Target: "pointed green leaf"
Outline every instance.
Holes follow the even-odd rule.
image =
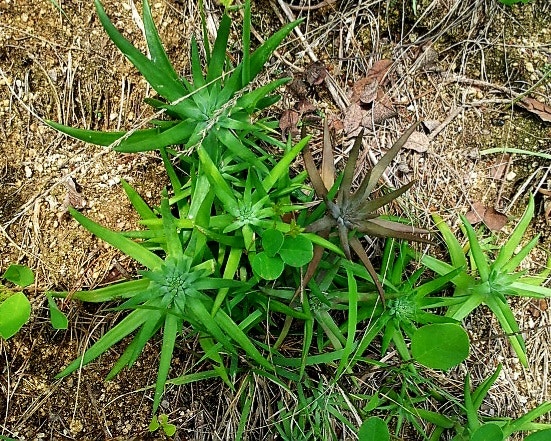
[[[137,309],[132,312],[115,326],[105,334],[80,357],[68,365],[63,371],[56,375],[56,379],[65,377],[78,369],[81,365],[85,365],[92,361],[139,327],[150,318],[152,312],[148,309]]]
[[[226,51],[229,34],[230,33],[231,19],[224,13],[218,29],[216,38],[211,55],[206,80],[209,83],[221,77],[224,69],[226,58]]]
[[[238,203],[230,187],[208,154],[202,146],[197,148],[197,152],[202,166],[204,175],[206,176],[211,184],[214,191],[219,200],[223,203],[227,211],[235,215],[239,210]]]
[[[151,219],[157,219],[157,217],[153,211],[134,188],[126,181],[123,179],[121,179],[121,183],[124,190],[126,194],[133,206],[136,211],[140,216],[142,220]]]
[[[162,344],[158,371],[153,404],[153,408],[152,412],[155,414],[160,404],[170,367],[180,319],[169,311],[166,315],[163,331],[163,340]]]
[[[61,312],[52,296],[46,293],[49,308],[50,316],[50,320],[53,328],[59,330],[63,330],[68,328],[68,320],[64,313]]]
[[[143,0],[143,5],[144,29],[151,60],[155,66],[169,78],[173,82],[179,83],[179,78],[168,58],[165,50],[153,21],[149,4],[147,0]]]
[[[157,93],[172,102],[177,100],[186,94],[186,90],[180,82],[170,77],[137,49],[126,39],[122,35],[111,22],[99,0],[94,1],[99,19],[110,38],[119,49],[140,72]]]
[[[514,270],[507,264],[512,260],[514,252],[519,245],[533,217],[534,213],[535,204],[533,195],[531,193],[528,205],[522,217],[504,246],[501,249],[494,263],[494,268],[499,269],[507,265],[510,271]]]
[[[163,263],[162,259],[142,246],[125,237],[121,234],[110,230],[92,221],[76,210],[70,207],[69,210],[70,214],[83,226],[92,233],[139,262],[151,269],[157,268]]]
[[[470,247],[470,251],[472,256],[478,272],[480,276],[481,280],[485,282],[489,280],[490,272],[490,268],[486,256],[482,250],[481,246],[476,233],[471,225],[465,217],[461,216],[462,221],[465,227]]]
[[[307,136],[290,149],[270,171],[268,175],[263,181],[263,186],[265,191],[268,192],[271,190],[281,177],[288,173],[290,165],[302,150],[308,143],[310,139],[310,136]]]

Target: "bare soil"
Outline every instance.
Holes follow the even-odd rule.
[[[0,342],[0,434],[23,440],[163,439],[148,432],[152,395],[160,343],[152,340],[135,366],[107,384],[103,380],[126,343],[67,379],[57,380],[53,377],[120,318],[106,306],[67,301],[59,303],[71,322],[67,331],[54,331],[48,323],[44,291],[90,288],[136,275],[137,265],[92,236],[66,214],[67,199],[70,195],[87,216],[118,231],[137,228],[137,218],[119,185],[121,178],[130,182],[150,203],[157,203],[166,180],[160,158],[153,154],[124,155],[81,143],[53,131],[44,122],[45,118],[78,127],[102,130],[128,130],[145,124],[152,113],[142,100],[152,92],[130,63],[115,49],[98,21],[91,1],[0,0],[0,274],[12,263],[28,264],[37,274],[36,284],[26,291],[33,304],[32,320],[12,340]],[[386,90],[398,115],[378,123],[369,134],[370,154],[366,156],[366,167],[416,118],[432,122],[436,130],[427,130],[430,141],[427,152],[404,151],[389,180],[415,179],[419,182],[396,210],[430,227],[430,213],[436,211],[453,223],[477,201],[506,214],[512,220],[497,234],[505,240],[525,206],[529,192],[536,195],[537,208],[532,231],[541,234],[539,246],[526,262],[527,271],[541,271],[551,247],[550,196],[551,182],[549,160],[523,155],[479,155],[485,148],[508,147],[551,153],[551,125],[521,107],[511,105],[514,94],[525,92],[544,105],[551,106],[551,83],[542,79],[551,67],[550,3],[541,0],[508,9],[495,0],[418,0],[418,16],[413,15],[410,2],[328,0],[323,8],[309,8],[309,1],[293,1],[304,9],[285,10],[283,2],[253,2],[253,29],[263,37],[289,20],[289,14],[307,19],[301,27],[303,39],[294,34],[271,61],[261,81],[290,72],[298,77],[311,62],[310,51],[322,62],[344,96],[378,59],[395,59],[394,71]],[[488,375],[500,361],[506,366],[485,408],[488,413],[514,417],[551,398],[549,375],[550,314],[547,302],[518,301],[514,308],[527,342],[530,368],[521,368],[491,315],[482,309],[467,320],[475,344],[468,364],[475,382]],[[238,413],[233,393],[217,381],[168,388],[161,409],[179,429],[174,439],[233,439]],[[197,4],[181,0],[152,0],[153,14],[169,56],[180,73],[188,74],[187,55],[192,34],[201,38]],[[104,0],[103,5],[116,26],[141,49],[144,45],[131,1]],[[200,357],[195,341],[181,341],[174,358],[172,377],[187,371]],[[321,85],[308,92],[315,109],[344,118],[328,87]],[[263,412],[258,409],[249,439],[269,439]],[[221,6],[207,2],[207,16],[214,25],[222,13]],[[295,99],[288,90],[274,116],[294,105]],[[460,396],[462,385],[451,377],[448,388]],[[239,40],[238,13],[234,13],[236,47]],[[67,184],[70,176],[77,192]]]

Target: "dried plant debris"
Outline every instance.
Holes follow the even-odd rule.
[[[319,61],[309,65],[301,76],[295,76],[291,82],[287,86],[287,92],[297,100],[292,109],[285,110],[280,117],[279,124],[283,137],[287,137],[289,133],[294,136],[299,134],[297,126],[301,119],[311,120],[312,119],[309,115],[313,115],[317,109],[315,105],[310,101],[309,96],[315,93],[315,88],[323,83],[327,74],[327,69],[325,65]]]
[[[279,120],[279,127],[282,131],[282,135],[285,139],[289,134],[293,137],[299,134],[298,124],[300,117],[300,112],[292,109],[288,109],[283,111]]]
[[[496,180],[502,180],[505,176],[509,167],[511,159],[511,155],[506,153],[496,160],[490,167],[491,172],[490,174],[490,178]]]
[[[396,116],[397,113],[390,98],[385,92],[383,88],[389,81],[388,71],[393,64],[392,60],[386,59],[376,61],[365,77],[358,79],[352,86],[350,97],[351,104],[345,111],[343,117],[343,123],[345,134],[349,136],[356,136],[362,128],[372,129],[374,125]]]
[[[551,190],[539,188],[538,191],[540,193],[547,197],[544,203],[544,213],[545,219],[547,224],[551,224]]]
[[[492,231],[499,231],[504,227],[508,220],[507,216],[499,212],[492,207],[488,207],[479,201],[472,202],[472,210],[467,213],[465,217],[472,225],[482,222]]]
[[[327,68],[322,62],[318,61],[309,65],[306,69],[304,77],[306,81],[309,85],[314,86],[322,84],[324,80],[327,75]]]
[[[71,176],[67,176],[67,178],[62,182],[66,190],[66,194],[63,203],[64,210],[67,211],[70,206],[78,210],[85,208],[86,202],[80,190],[80,186],[73,180]]]
[[[532,113],[536,115],[542,120],[546,122],[551,122],[551,106],[545,104],[535,99],[528,97],[524,97],[517,103],[522,107]]]
[[[403,147],[407,149],[413,150],[419,153],[423,153],[427,151],[429,146],[430,141],[428,137],[425,133],[421,132],[413,132],[409,139],[406,142]]]

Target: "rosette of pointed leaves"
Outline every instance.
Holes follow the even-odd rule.
[[[239,325],[221,308],[215,308],[214,294],[231,289],[246,289],[248,284],[233,279],[233,272],[222,278],[216,276],[218,268],[215,259],[205,257],[205,247],[201,245],[202,232],[195,228],[190,234],[181,232],[182,223],[172,215],[166,191],[160,207],[161,226],[154,222],[148,236],[156,241],[166,256],[164,260],[141,244],[127,238],[124,234],[112,231],[92,221],[74,209],[70,209],[72,216],[91,232],[148,268],[140,279],[114,284],[94,290],[77,292],[70,296],[75,299],[90,302],[103,302],[113,300],[128,299],[115,309],[130,310],[129,314],[107,332],[78,359],[65,368],[57,377],[62,378],[97,358],[128,335],[136,334],[107,377],[111,379],[125,367],[133,365],[148,341],[162,329],[162,343],[158,373],[153,404],[153,414],[158,408],[167,379],[176,339],[185,322],[189,324],[203,337],[207,344],[212,341],[220,346],[218,352],[209,357],[221,364],[217,372],[229,383],[219,351],[223,351],[236,356],[240,347],[256,363],[265,369],[272,370],[272,364],[263,357]],[[126,183],[125,189],[142,216],[151,220],[144,203]],[[66,297],[68,293],[51,293],[58,297]]]
[[[480,305],[485,305],[493,312],[523,365],[528,366],[525,344],[517,322],[507,300],[507,296],[524,297],[547,298],[551,297],[551,289],[542,286],[551,271],[551,261],[541,274],[534,276],[527,275],[525,271],[516,270],[538,243],[539,234],[516,252],[534,215],[534,199],[531,195],[528,205],[522,217],[509,238],[500,248],[495,258],[482,248],[479,237],[465,217],[461,217],[468,241],[469,259],[459,241],[441,217],[434,213],[433,218],[442,235],[451,259],[451,265],[431,256],[423,255],[420,262],[442,276],[457,268],[464,269],[450,281],[454,284],[454,304],[448,308],[446,315],[457,320],[462,320]]]
[[[351,250],[358,256],[372,277],[384,303],[384,292],[375,270],[358,237],[358,233],[379,237],[389,237],[431,243],[428,239],[421,236],[429,231],[401,223],[385,219],[377,211],[393,201],[409,189],[414,182],[409,183],[400,188],[377,197],[372,194],[380,179],[386,169],[418,125],[417,123],[409,128],[364,178],[357,190],[352,190],[354,173],[362,141],[363,133],[358,134],[351,151],[340,182],[335,195],[335,188],[328,189],[316,167],[311,152],[307,146],[303,151],[304,163],[314,189],[318,197],[322,198],[325,206],[325,215],[306,227],[306,231],[321,233],[325,237],[333,230],[337,231],[342,248],[346,257],[351,260]],[[330,164],[334,162],[333,152],[326,125],[324,140],[324,162],[329,156]],[[322,167],[327,177],[327,162]],[[329,182],[334,181],[334,167],[331,176]]]
[[[259,138],[279,146],[279,142],[268,135],[270,124],[265,121],[252,121],[252,115],[277,101],[278,97],[270,94],[289,79],[279,79],[254,90],[248,90],[251,82],[259,73],[275,49],[300,21],[288,24],[269,38],[250,54],[250,1],[246,1],[242,36],[243,54],[241,62],[236,66],[232,66],[226,54],[231,27],[231,20],[226,10],[222,18],[212,50],[205,37],[206,65],[204,73],[197,43],[193,38],[191,45],[191,80],[179,77],[168,58],[153,21],[148,1],[143,0],[143,22],[149,57],[143,54],[122,35],[111,22],[99,0],[94,1],[101,23],[112,41],[127,58],[140,72],[159,97],[145,100],[167,118],[152,120],[153,128],[126,132],[107,132],[79,129],[48,121],[50,126],[78,139],[98,145],[114,145],[116,151],[135,152],[159,149],[163,150],[170,146],[181,145],[188,149],[200,144],[206,147],[216,163],[220,160],[221,152],[228,150],[236,158],[253,163],[267,172],[266,167],[249,148],[259,149],[255,142]]]

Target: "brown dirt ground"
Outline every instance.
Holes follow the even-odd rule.
[[[151,93],[143,79],[112,45],[97,20],[92,2],[81,0],[58,1],[61,13],[53,0],[0,0],[0,272],[11,263],[25,263],[37,272],[36,284],[27,292],[33,303],[33,319],[15,338],[0,343],[0,434],[22,439],[155,439],[147,430],[152,394],[148,386],[154,383],[159,343],[150,342],[136,366],[109,383],[102,381],[124,344],[67,379],[57,381],[52,378],[115,322],[119,316],[102,306],[66,301],[61,306],[70,319],[69,331],[53,331],[48,324],[43,290],[88,288],[136,274],[135,264],[92,237],[65,213],[66,177],[70,174],[80,190],[84,214],[113,229],[135,229],[137,220],[118,183],[125,178],[154,204],[166,179],[159,158],[152,154],[122,155],[72,140],[49,129],[42,120],[47,118],[78,127],[106,130],[130,129],[143,124],[152,113],[142,100]],[[505,160],[506,171],[495,174],[501,160],[499,155],[480,156],[481,149],[506,146],[551,153],[551,126],[526,111],[502,101],[512,98],[502,88],[520,92],[532,87],[531,96],[551,106],[551,84],[539,81],[551,66],[551,30],[545,20],[551,12],[547,0],[537,0],[520,8],[504,8],[494,0],[451,0],[417,1],[421,15],[417,22],[400,8],[412,9],[409,1],[397,4],[380,0],[354,2],[337,0],[324,8],[292,12],[307,19],[301,28],[310,47],[342,89],[347,90],[378,58],[393,57],[397,69],[387,90],[399,115],[382,123],[369,136],[374,156],[414,119],[433,120],[442,124],[425,153],[404,152],[390,179],[413,177],[419,182],[399,210],[428,226],[430,212],[437,210],[452,222],[476,200],[497,208],[516,220],[524,209],[528,192],[536,192],[537,212],[532,229],[542,234],[540,244],[526,266],[531,272],[541,268],[551,244],[551,220],[545,216],[551,201],[537,189],[551,189],[549,161],[532,157],[511,156]],[[506,366],[485,409],[489,412],[512,417],[551,398],[548,381],[550,313],[545,302],[518,301],[515,311],[526,338],[531,365],[529,369],[520,368],[493,318],[482,309],[468,320],[475,342],[469,365],[476,382],[502,361]],[[214,382],[168,388],[162,407],[179,430],[176,439],[233,439],[236,411],[231,392]],[[200,33],[197,5],[180,0],[152,1],[153,14],[170,57],[179,72],[187,73],[187,54],[191,35]],[[295,37],[278,51],[285,60],[274,56],[266,75],[273,77],[288,69],[297,72],[308,64],[304,43]],[[133,18],[130,1],[104,0],[104,5],[115,25],[143,49],[143,38]],[[264,36],[288,20],[280,3],[254,2],[254,30]],[[186,372],[197,358],[195,341],[182,341],[175,356],[172,376]],[[318,109],[338,112],[329,92],[321,85],[310,98]],[[215,24],[222,11],[217,5],[208,5],[208,14]],[[514,224],[509,223],[499,235],[505,239]],[[449,388],[459,393],[462,385],[452,380]],[[292,98],[286,94],[280,108],[290,105]],[[430,46],[429,63],[420,56]]]

